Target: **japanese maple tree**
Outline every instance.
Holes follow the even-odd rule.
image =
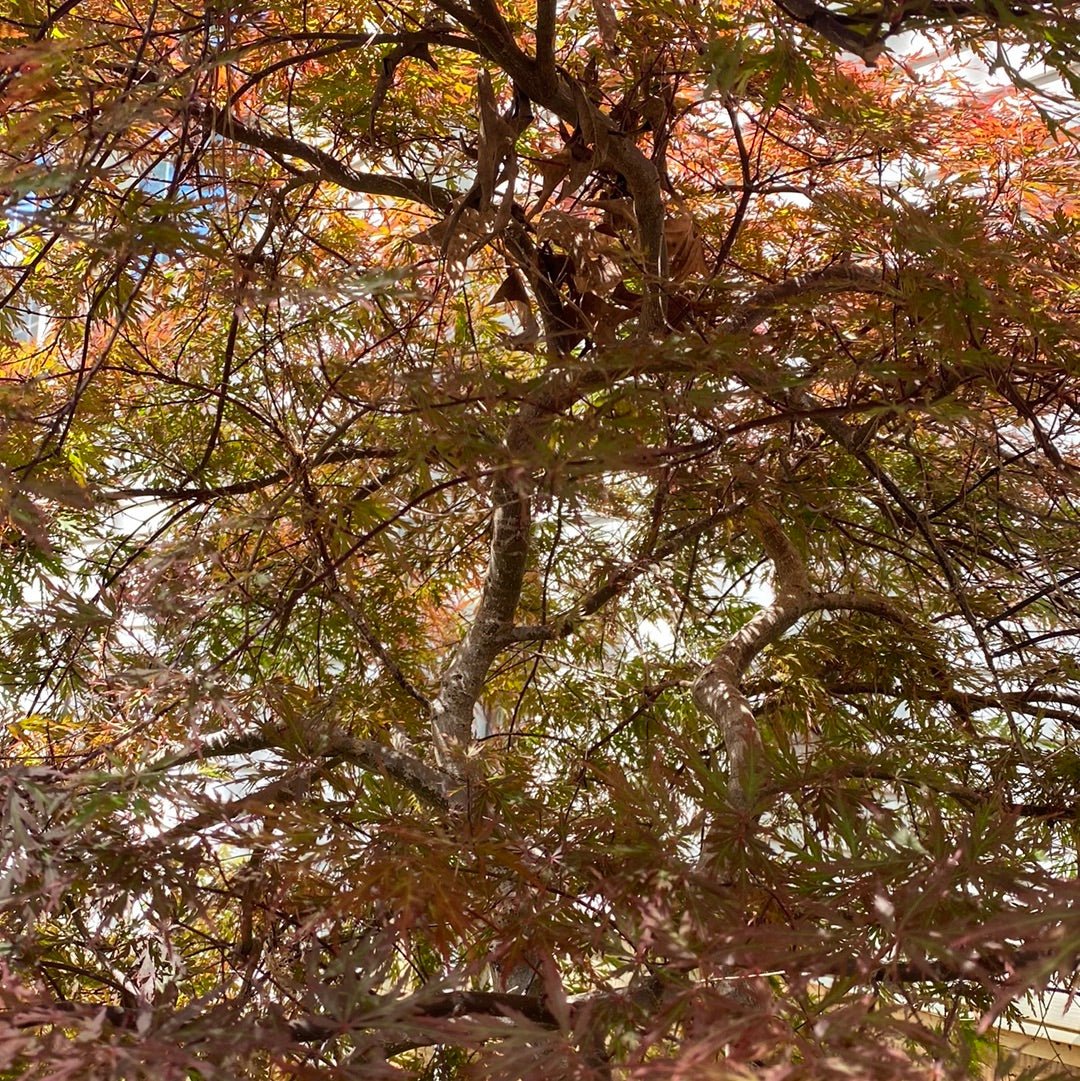
[[[430,0],[182,5],[174,0],[8,0],[0,11],[0,582],[4,718],[0,884],[0,1073],[10,1078],[898,1078],[969,1076],[999,1059],[993,1028],[1027,992],[1071,986],[1080,952],[1076,845],[1080,772],[1080,164],[1075,147],[1080,4],[1017,0],[717,0]]]

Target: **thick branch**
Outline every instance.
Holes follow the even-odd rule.
[[[521,466],[508,465],[495,479],[492,485],[493,510],[487,574],[474,621],[443,676],[439,693],[432,707],[433,737],[438,765],[446,770],[461,774],[472,731],[473,707],[479,696],[491,665],[506,641],[514,620],[526,569],[531,512],[528,474]],[[511,440],[507,439],[506,451],[512,456]]]
[[[765,287],[746,300],[723,324],[722,334],[736,334],[750,330],[788,301],[835,292],[862,292],[895,295],[896,289],[885,280],[879,270],[850,262],[841,262],[819,268]]]
[[[536,9],[536,47],[539,76],[548,85],[553,85],[556,71],[554,47],[557,0],[537,0]]]
[[[860,57],[869,66],[873,66],[884,49],[884,38],[878,30],[883,16],[869,22],[869,29],[856,30],[851,21],[835,14],[811,0],[775,0],[776,6],[791,18],[813,30],[833,44]]]
[[[492,522],[487,573],[474,621],[442,677],[440,689],[432,708],[432,728],[437,762],[442,769],[465,778],[465,755],[471,738],[473,711],[493,661],[510,640],[527,564],[531,513],[531,481],[528,468],[537,442],[555,418],[591,384],[587,373],[554,369],[510,424],[503,448],[508,463],[496,474],[492,484]]]

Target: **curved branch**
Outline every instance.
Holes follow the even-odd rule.
[[[868,30],[855,30],[855,20],[838,15],[811,0],[774,0],[776,7],[794,20],[819,34],[831,43],[861,58],[867,66],[873,67],[884,49],[885,40],[878,29],[884,21],[884,12],[879,13],[877,18],[867,18]]]
[[[934,687],[925,685],[900,687],[869,682],[847,681],[842,683],[831,683],[824,686],[826,692],[840,698],[859,695],[877,695],[944,704],[953,708],[962,716],[981,711],[1013,712],[1055,720],[1071,728],[1080,728],[1080,696],[1039,691],[1022,691],[988,694],[958,690],[946,686]]]
[[[898,296],[896,288],[884,279],[879,269],[845,261],[825,266],[765,287],[747,299],[723,324],[722,333],[733,334],[748,331],[786,302],[804,297],[836,292],[864,292]]]
[[[244,124],[229,112],[205,102],[195,102],[185,106],[192,115],[203,118],[212,132],[232,141],[263,150],[278,157],[292,157],[312,165],[321,177],[331,181],[344,189],[361,194],[402,199],[423,204],[445,213],[451,206],[454,198],[448,190],[429,181],[411,178],[376,174],[354,170],[323,150],[293,138],[264,131]]]
[[[355,49],[390,45],[414,48],[424,45],[437,45],[474,53],[476,49],[471,39],[434,27],[421,32],[355,34],[313,33],[271,36],[252,43],[247,47],[233,47],[230,51],[232,55],[242,54],[251,48],[259,48],[280,43],[287,43],[324,41],[330,43],[306,52],[296,52],[281,58],[254,72],[230,95],[229,104],[234,105],[259,83],[280,70]]]
[[[609,573],[605,581],[583,597],[571,608],[542,625],[526,625],[514,627],[508,638],[514,642],[531,642],[557,640],[573,634],[585,619],[594,614],[610,601],[622,593],[643,574],[663,560],[673,555],[716,524],[746,509],[743,505],[722,509],[702,520],[678,531],[649,551]]]
[[[758,507],[753,513],[754,523],[774,568],[775,598],[729,639],[712,661],[703,668],[692,686],[693,700],[707,717],[716,724],[724,740],[729,762],[728,795],[733,805],[745,811],[750,807],[763,756],[763,745],[755,716],[740,682],[753,659],[805,615],[816,611],[854,610],[867,612],[910,628],[911,622],[889,599],[870,593],[818,593],[811,589],[803,559],[770,512]]]
[[[372,772],[380,773],[396,781],[428,805],[444,811],[450,806],[451,779],[446,773],[430,766],[409,754],[373,740],[359,738],[339,730],[330,733],[328,737],[315,751],[322,758],[348,762]],[[251,754],[263,750],[279,750],[284,748],[283,741],[274,738],[273,733],[260,732],[218,740],[194,751],[165,760],[150,767],[150,772],[162,772],[207,759]]]
[[[437,696],[432,705],[432,732],[438,766],[466,780],[469,775],[466,756],[472,733],[473,710],[495,657],[509,643],[527,566],[532,509],[529,465],[537,443],[556,416],[569,406],[592,384],[591,372],[548,370],[548,376],[510,424],[503,445],[506,464],[495,474],[492,484],[492,521],[487,572],[474,621],[443,675]]]

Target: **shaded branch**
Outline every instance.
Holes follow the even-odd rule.
[[[874,66],[884,49],[888,39],[898,33],[938,26],[942,23],[979,19],[995,27],[1007,26],[1012,21],[1042,16],[1049,20],[1061,20],[1064,16],[1061,3],[1042,4],[1025,2],[1002,3],[998,0],[902,0],[898,3],[887,3],[878,8],[851,13],[835,12],[813,0],[774,0],[775,6],[794,21],[812,30],[835,46],[859,56],[868,66]]]
[[[1080,696],[1034,691],[1001,692],[994,694],[977,693],[940,686],[936,687],[925,685],[898,687],[867,682],[850,681],[825,685],[825,691],[838,697],[871,694],[941,703],[954,707],[964,715],[982,710],[1014,711],[1056,720],[1071,727],[1080,728]]]
[[[195,487],[156,486],[108,489],[95,491],[94,498],[99,501],[116,502],[137,498],[152,498],[165,502],[208,502],[218,498],[247,494],[287,481],[294,480],[295,468],[283,468],[256,478],[224,485]],[[383,460],[395,457],[400,453],[392,448],[350,448],[328,453],[305,463],[308,468],[370,460]],[[359,488],[357,495],[370,495],[402,472],[395,468]]]
[[[263,150],[279,158],[292,157],[312,165],[320,176],[347,190],[362,194],[403,199],[424,204],[440,211],[447,211],[453,203],[453,195],[448,190],[429,181],[356,171],[323,150],[288,136],[279,135],[248,126],[227,111],[205,102],[194,102],[185,106],[193,116],[202,118],[212,132],[230,140]]]
[[[676,964],[658,969],[647,986],[586,994],[568,1002],[562,1023],[542,995],[465,990],[417,994],[402,1000],[373,996],[359,1004],[355,1014],[341,1017],[314,1013],[292,1019],[267,1016],[239,1019],[230,1010],[228,1025],[242,1024],[266,1045],[278,1044],[284,1039],[297,1043],[312,1043],[386,1029],[384,1038],[375,1037],[389,1054],[425,1046],[473,1044],[477,1032],[464,1027],[457,1033],[443,1024],[425,1033],[424,1023],[471,1017],[505,1019],[507,1038],[522,1035],[521,1022],[531,1027],[550,1030],[594,1024],[600,1006],[609,1015],[612,1008],[656,1011],[669,999],[702,991],[729,993],[733,982],[761,979],[753,965],[738,965],[743,970],[717,980],[704,979],[687,983],[685,967]],[[1051,956],[1046,950],[1012,948],[1007,956],[973,950],[966,959],[942,961],[920,958],[875,965],[851,958],[824,958],[809,971],[797,958],[778,971],[793,979],[830,977],[854,980],[857,984],[968,983],[1022,986],[1019,971],[1044,962]],[[0,1026],[20,1031],[81,1023],[91,1027],[103,1020],[119,1032],[143,1031],[150,1009],[126,1008],[106,1003],[70,1001],[29,1003],[0,1012]],[[204,1041],[207,1025],[220,1027],[224,1017],[215,1018],[216,1011],[191,1008],[170,1014],[155,1009],[151,1015],[154,1023],[164,1023],[182,1039],[187,1028]],[[400,1041],[401,1033],[412,1025],[419,1029],[413,1037]],[[484,1039],[497,1038],[498,1032],[487,1026],[482,1029]],[[663,980],[669,970],[672,980]]]
[[[858,56],[869,66],[874,65],[884,49],[885,39],[879,30],[882,20],[881,14],[877,18],[867,17],[867,29],[856,29],[857,23],[849,17],[839,16],[811,0],[775,0],[776,7],[796,21],[819,34],[831,43]]]
[[[539,77],[550,86],[554,83],[556,73],[554,45],[557,5],[556,0],[536,0],[536,48]]]
[[[750,330],[758,323],[788,301],[835,292],[864,292],[898,296],[895,287],[885,280],[878,269],[846,261],[828,265],[765,287],[747,299],[725,321],[721,329],[724,334],[736,334]]]
[[[770,512],[756,507],[751,517],[774,568],[775,597],[727,641],[711,662],[704,667],[692,686],[693,699],[705,715],[717,725],[724,741],[729,763],[728,795],[734,805],[747,810],[763,756],[763,744],[754,713],[740,683],[752,659],[805,615],[824,610],[859,610],[911,627],[908,618],[886,598],[868,593],[818,593],[811,589],[803,559]]]
[[[924,789],[952,799],[970,810],[989,807],[1015,816],[1041,818],[1051,821],[1075,821],[1080,819],[1080,801],[1067,802],[1043,800],[1018,801],[1002,798],[1000,794],[959,785],[936,783],[924,777],[906,776],[886,768],[859,763],[843,763],[830,771],[830,780],[862,779],[894,784],[907,788]],[[814,779],[811,784],[822,783]]]

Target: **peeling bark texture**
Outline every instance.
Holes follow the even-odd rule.
[[[312,740],[312,746],[304,749],[307,754],[321,759],[348,761],[370,771],[381,773],[395,780],[426,804],[441,811],[449,808],[452,789],[452,777],[440,769],[434,768],[413,755],[374,740],[356,737],[338,728]],[[260,732],[211,742],[195,751],[162,761],[150,767],[149,772],[163,772],[178,769],[186,765],[218,758],[247,755],[266,750],[283,750],[294,742],[294,733]]]

